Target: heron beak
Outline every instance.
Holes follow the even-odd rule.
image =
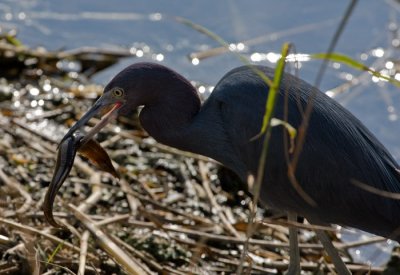
[[[104,95],[98,99],[90,110],[85,113],[69,130],[60,142],[61,145],[66,139],[71,138],[74,133],[85,125],[93,117],[104,112],[105,111],[110,109],[110,106],[112,106],[111,110],[105,115],[103,117],[84,137],[81,142],[82,145],[88,141],[113,119],[117,117],[117,110],[124,104],[121,102],[116,102],[110,99],[107,95]]]

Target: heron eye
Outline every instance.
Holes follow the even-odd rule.
[[[113,96],[114,96],[119,98],[124,96],[124,90],[122,88],[116,87],[117,88],[113,88],[112,92]]]

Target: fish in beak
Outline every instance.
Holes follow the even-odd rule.
[[[43,209],[46,220],[52,225],[56,227],[62,227],[55,220],[53,216],[53,206],[56,195],[58,191],[69,174],[74,162],[75,157],[77,152],[85,157],[99,169],[109,173],[115,177],[120,178],[105,150],[93,138],[101,129],[117,116],[117,110],[122,106],[123,102],[113,102],[106,96],[102,96],[93,106],[66,134],[61,141],[58,147],[58,152],[56,164],[53,177],[47,191],[43,205]],[[85,135],[78,131],[91,119],[98,114],[104,113],[109,110],[97,124]]]

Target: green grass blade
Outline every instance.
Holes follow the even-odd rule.
[[[387,75],[385,75],[379,72],[348,56],[343,54],[337,53],[318,53],[314,54],[310,54],[310,58],[316,59],[320,59],[332,61],[343,64],[354,69],[368,72],[377,77],[387,81],[396,86],[396,87],[400,87],[400,81],[397,80]]]
[[[222,46],[228,48],[226,49],[230,49],[230,44],[223,39],[218,35],[204,27],[193,22],[185,18],[179,17],[174,18],[179,22],[201,33],[206,35],[218,43]],[[256,68],[246,57],[235,51],[229,51],[236,56],[240,61],[251,68],[268,86],[272,86],[273,84],[271,80],[261,71]]]
[[[289,52],[290,48],[290,44],[285,42],[282,48],[281,57],[278,61],[276,67],[272,86],[270,86],[268,97],[266,104],[266,108],[261,129],[261,133],[265,133],[266,130],[272,118],[276,103],[280,85],[283,76],[285,65],[285,60]]]
[[[54,258],[61,249],[62,249],[63,245],[62,243],[59,243],[55,249],[49,257],[48,256],[47,262],[50,263],[52,262]]]
[[[17,46],[22,46],[22,42],[20,40],[15,37],[11,35],[6,35],[5,38],[8,43],[14,46],[19,47]]]
[[[273,117],[274,111],[278,96],[281,81],[284,71],[286,62],[284,62],[289,52],[291,46],[289,43],[285,43],[282,47],[281,58],[279,59],[276,67],[272,86],[270,86],[268,97],[266,104],[266,110],[264,115],[263,122],[260,134],[265,133],[262,149],[258,166],[256,181],[253,190],[255,206],[257,203],[262,182],[264,174],[264,168],[266,163],[266,159],[268,152],[269,142],[271,134],[271,121]]]
[[[297,131],[296,128],[295,128],[287,122],[273,117],[270,122],[271,127],[279,126],[283,126],[286,130],[289,135],[291,145],[289,149],[289,153],[293,152],[294,148],[294,142],[297,135]]]

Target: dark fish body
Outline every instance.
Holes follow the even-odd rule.
[[[58,191],[69,174],[72,168],[78,147],[79,141],[83,136],[79,135],[72,135],[72,136],[64,140],[59,146],[56,164],[52,180],[47,191],[43,205],[44,214],[48,222],[52,225],[56,227],[62,227],[54,220],[53,213],[53,205],[56,195]]]
[[[55,227],[61,227],[54,219],[52,211],[55,198],[58,191],[68,176],[72,168],[77,151],[78,152],[85,157],[99,169],[107,172],[117,178],[120,178],[113,165],[107,153],[100,145],[100,144],[93,139],[88,140],[86,143],[82,144],[82,142],[84,135],[80,133],[76,134],[72,135],[62,141],[59,146],[56,164],[52,180],[47,191],[43,205],[44,214],[48,222]]]

